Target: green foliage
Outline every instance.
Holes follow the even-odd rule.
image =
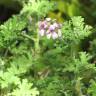
[[[6,72],[3,72],[1,71],[0,79],[1,77],[0,81],[1,79],[1,86],[2,88],[7,87],[8,87],[9,84],[15,84],[16,85],[20,82],[17,82],[21,79],[17,76],[21,76],[19,75],[22,74],[26,73],[26,70],[27,72],[30,67],[31,65],[32,67],[32,60],[30,54],[29,57],[21,56],[19,56],[16,58],[12,60],[14,61],[10,62],[10,68],[8,68],[7,67]]]
[[[95,85],[96,77],[96,67],[93,61],[92,60],[94,56],[95,58],[95,39],[91,44],[90,51],[88,52],[84,52],[81,47],[82,41],[83,40],[90,36],[92,32],[91,30],[92,28],[84,23],[84,19],[80,16],[75,17],[77,16],[71,18],[71,20],[67,21],[62,24],[62,37],[54,40],[41,37],[38,34],[38,28],[37,23],[41,20],[40,18],[48,17],[47,16],[49,11],[54,9],[53,4],[54,6],[54,2],[50,2],[46,0],[30,0],[26,2],[25,0],[24,1],[23,3],[22,1],[23,7],[21,11],[18,15],[13,16],[5,22],[4,23],[0,25],[0,92],[0,96],[52,96],[56,95],[57,96],[90,96],[94,96],[96,87]],[[91,80],[95,80],[94,81],[90,83]]]
[[[95,96],[96,94],[96,89],[95,91],[96,87],[96,82],[93,80],[89,81],[91,82],[91,84],[88,90],[88,93],[93,96]]]
[[[91,40],[90,48],[89,48],[91,55],[92,53],[94,57],[96,53],[96,52],[95,48],[96,50],[96,40],[95,38],[92,42]]]
[[[45,16],[47,16],[45,15],[49,12],[48,11],[53,9],[54,5],[55,4],[51,3],[47,0],[36,0],[38,1],[34,0],[29,0],[29,2],[27,4],[25,3],[23,8],[21,12],[21,14],[27,13],[25,14],[29,13],[27,14],[33,14],[31,13],[35,14],[35,17],[37,14],[38,17]]]
[[[11,96],[35,96],[39,95],[39,93],[36,88],[30,88],[32,87],[32,83],[28,83],[27,79],[23,79],[21,84],[21,81],[18,86],[18,88],[14,89],[13,92],[8,94],[9,96],[13,95]]]
[[[49,15],[50,16],[53,18],[56,18],[59,22],[63,22],[64,21],[70,17],[77,16],[81,14],[80,3],[79,1],[81,0],[50,0],[53,1],[57,4],[56,9],[57,10],[59,11],[55,12],[50,12]]]
[[[0,31],[1,29],[0,34],[0,48],[5,47],[3,48],[9,47],[10,43],[13,41],[15,40],[13,39],[17,39],[19,34],[20,34],[21,30],[25,27],[26,23],[26,21],[22,18],[21,18],[18,16],[14,16],[11,18],[6,22],[2,25],[0,27]],[[18,23],[18,21],[19,21],[19,22]],[[6,33],[7,33],[7,34],[6,35]]]
[[[83,18],[80,16],[76,17],[72,17],[70,21],[65,22],[63,26],[64,26],[62,29],[64,37],[62,37],[66,40],[77,43],[81,41],[80,40],[85,38],[86,36],[87,38],[89,34],[90,36],[91,30],[90,31],[91,27],[92,26],[85,25],[84,22],[84,18]]]

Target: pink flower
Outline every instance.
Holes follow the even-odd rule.
[[[47,22],[45,21],[40,21],[39,24],[39,29],[41,30],[42,29],[46,29],[47,27]]]
[[[61,30],[62,24],[57,23],[55,19],[54,23],[51,19],[52,18],[47,18],[43,21],[40,21],[38,25],[39,29],[39,35],[42,36],[46,35],[48,39],[53,38],[51,39],[56,39],[62,36],[62,34]]]
[[[58,38],[58,34],[55,32],[51,32],[46,35],[49,40],[51,37],[54,39]]]
[[[50,25],[50,26],[47,32],[46,31],[47,35],[46,33],[48,39],[50,39],[52,37],[54,39],[58,38],[58,35],[55,31],[55,26],[54,25]]]
[[[45,32],[45,30],[41,29],[39,32],[40,37],[41,36],[44,36]]]
[[[54,25],[50,25],[49,30],[50,32],[51,30],[51,32],[55,30],[55,26]]]
[[[51,34],[50,33],[46,35],[49,40],[51,38]]]
[[[56,22],[52,25],[56,28],[58,28],[59,27],[57,23]]]
[[[52,33],[52,38],[55,39],[59,38],[58,37],[58,34],[55,32]]]

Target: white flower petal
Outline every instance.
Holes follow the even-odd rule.
[[[62,33],[60,29],[58,29],[58,36],[61,37],[62,35]]]
[[[46,35],[48,39],[50,39],[52,35],[51,33],[50,33]]]
[[[43,29],[39,31],[40,36],[44,36],[45,30],[44,31]]]
[[[49,21],[47,22],[51,21],[51,18],[46,18],[46,21]]]
[[[55,32],[52,33],[52,38],[54,39],[58,38],[58,34]]]
[[[48,26],[46,23],[44,26],[44,28],[45,30]]]
[[[55,26],[54,25],[50,25],[49,30],[51,31],[55,30]]]
[[[58,28],[58,24],[56,22],[52,25],[57,28]]]

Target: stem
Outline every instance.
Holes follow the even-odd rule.
[[[39,36],[38,31],[37,29],[37,34],[36,38],[30,37],[29,35],[25,34],[21,34],[22,36],[33,41],[34,41],[35,47],[35,54],[37,57],[40,56],[38,54],[40,53],[39,40]],[[37,56],[37,55],[38,55],[38,56]]]
[[[71,57],[74,58],[77,56],[78,52],[78,51],[80,48],[79,49],[79,44],[73,43],[71,45]]]
[[[5,51],[4,56],[5,58],[8,54],[9,49],[8,47]]]
[[[22,36],[29,39],[33,41],[35,41],[35,38],[33,38],[26,34],[21,34]]]
[[[83,96],[83,94],[81,90],[81,84],[80,80],[82,79],[78,78],[76,81],[76,85],[75,86],[76,92],[78,96]]]
[[[38,53],[40,51],[39,42],[39,38],[38,29],[37,32],[37,36],[35,40],[35,51]]]

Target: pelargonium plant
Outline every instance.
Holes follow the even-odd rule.
[[[24,2],[23,7],[20,13],[10,18],[8,21],[4,22],[4,24],[0,25],[0,96],[54,96],[94,96],[96,95],[96,65],[92,63],[90,59],[92,56],[86,52],[83,51],[81,47],[82,42],[85,38],[86,37],[90,36],[91,32],[90,27],[88,26],[84,23],[84,19],[80,16],[76,17],[72,17],[71,20],[65,22],[61,24],[54,18],[54,19],[49,18],[48,14],[48,12],[53,10],[53,2],[49,2],[49,0],[27,0],[28,2]],[[89,82],[92,78],[95,82]],[[48,15],[48,18],[46,18],[42,20],[39,18],[42,18],[47,17]],[[90,90],[87,92],[88,88]],[[26,0],[22,0],[22,1],[26,1]],[[46,37],[43,39],[41,38]],[[54,1],[56,0],[51,0]],[[29,19],[30,16],[30,21]]]

